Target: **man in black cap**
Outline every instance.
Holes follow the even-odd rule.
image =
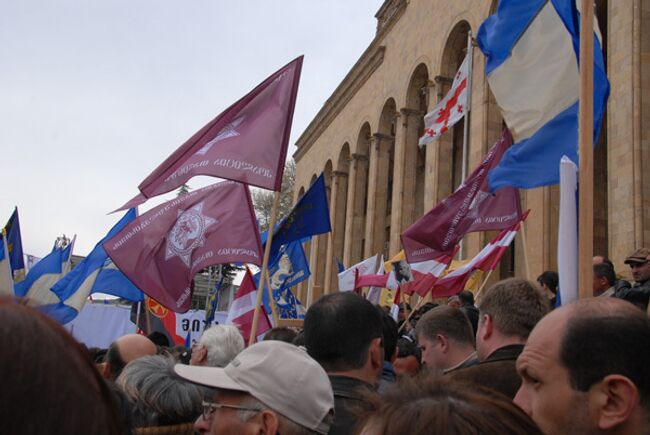
[[[639,248],[625,259],[624,263],[630,266],[634,282],[632,286],[619,288],[617,286],[615,296],[628,301],[645,311],[648,309],[648,302],[650,298],[650,250],[646,248]]]

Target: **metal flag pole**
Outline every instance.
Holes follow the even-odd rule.
[[[470,28],[467,37],[467,47],[468,65],[467,90],[467,104],[465,114],[463,134],[462,163],[462,182],[464,182],[467,176],[468,167],[469,141],[469,130],[471,106],[472,83],[473,67],[473,53],[472,32]],[[459,258],[464,258],[465,254],[465,245],[462,239],[460,240]]]
[[[263,285],[267,273],[270,250],[272,243],[278,206],[280,197],[280,192],[275,191],[274,198],[267,239],[263,259],[262,270],[260,276],[259,283]],[[253,320],[248,345],[250,346],[255,343],[258,327],[259,313],[262,301],[263,286],[261,290],[258,288]],[[269,303],[273,306],[274,302],[272,297]]]
[[[578,276],[579,298],[584,298],[592,296],[593,268],[592,264],[593,250],[593,121],[593,95],[594,37],[593,33],[594,23],[594,9],[593,0],[581,0],[580,41],[580,82],[579,105],[579,227],[579,272]]]

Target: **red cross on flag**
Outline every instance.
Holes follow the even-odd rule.
[[[451,89],[435,108],[424,117],[425,126],[423,135],[419,140],[419,146],[426,145],[444,133],[463,117],[467,111],[468,93],[467,87],[468,83],[468,77],[470,58],[466,56],[454,78]]]

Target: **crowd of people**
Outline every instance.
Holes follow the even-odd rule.
[[[301,330],[276,326],[261,341],[248,347],[236,326],[216,325],[206,330],[191,348],[163,346],[155,337],[131,334],[116,339],[107,350],[87,349],[53,321],[37,311],[10,299],[0,300],[1,339],[5,349],[0,356],[0,375],[4,391],[0,396],[0,432],[8,434],[50,433],[55,434],[331,434],[576,434],[587,433],[650,434],[650,321],[647,311],[650,277],[649,250],[637,250],[624,261],[631,267],[634,284],[618,278],[609,259],[594,257],[594,296],[557,307],[557,274],[544,272],[536,284],[518,277],[499,281],[480,294],[476,301],[470,290],[448,300],[427,303],[414,310],[403,302],[396,322],[386,311],[353,292],[326,294],[309,307]]]

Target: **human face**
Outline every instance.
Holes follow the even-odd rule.
[[[407,356],[402,358],[398,357],[393,364],[393,366],[397,377],[407,376],[405,377],[414,376],[419,372],[420,365],[416,357],[412,355]]]
[[[194,430],[199,433],[203,434],[218,435],[234,434],[251,435],[257,433],[257,427],[254,416],[243,422],[238,415],[238,409],[229,407],[228,405],[235,407],[248,407],[245,402],[250,396],[246,394],[220,391],[211,400],[213,403],[224,406],[214,409],[206,419],[203,414],[199,416],[194,425]]]
[[[631,269],[632,275],[635,282],[644,282],[650,279],[650,261],[647,260],[643,263],[630,263],[629,265]]]
[[[427,371],[435,373],[441,373],[446,367],[444,360],[444,355],[442,351],[441,346],[437,341],[432,341],[430,340],[422,334],[418,334],[418,343],[420,347],[422,355],[421,357],[422,365]]]
[[[570,383],[569,372],[560,362],[560,344],[563,331],[565,329],[570,309],[564,308],[552,312],[541,320],[531,333],[524,349],[517,361],[517,370],[522,379],[522,384],[514,399],[515,403],[531,417],[544,433],[558,434],[588,433],[590,424],[589,407],[587,394],[573,390]]]

